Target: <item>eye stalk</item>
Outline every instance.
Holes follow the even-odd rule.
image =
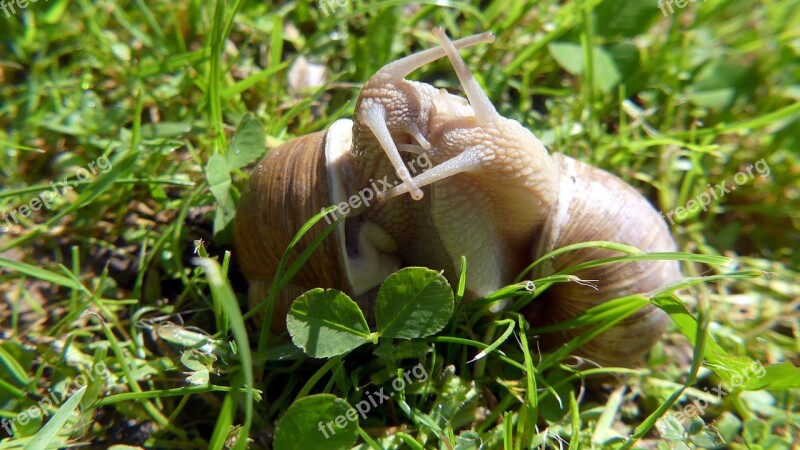
[[[456,48],[446,35],[444,31],[441,27],[436,27],[433,31],[434,35],[438,38],[442,47],[446,53],[453,67],[478,121],[480,125],[487,126],[500,117],[495,108],[485,93],[478,84],[474,77],[467,67],[464,61],[458,53]]]
[[[393,135],[393,131],[411,136],[423,149],[430,149],[431,145],[424,133],[429,130],[429,118],[435,99],[439,92],[430,86],[407,81],[403,78],[420,67],[449,55],[443,47],[436,47],[401,59],[385,66],[376,73],[365,86],[360,97],[361,113],[361,121],[367,126],[390,161],[398,177],[414,200],[421,200],[424,194],[410,174],[403,161]],[[487,32],[452,42],[448,41],[451,49],[464,48],[482,43],[494,41],[494,35]],[[389,111],[398,111],[406,116],[398,120],[389,120]],[[390,125],[397,126],[395,130],[390,129]],[[417,104],[411,104],[412,97]]]
[[[534,187],[533,195],[546,205],[550,205],[551,187],[557,180],[557,171],[546,149],[534,135],[515,121],[501,116],[467,67],[453,42],[449,40],[442,28],[438,27],[433,31],[452,65],[467,98],[467,106],[472,113],[470,117],[437,117],[427,138],[432,144],[431,151],[442,158],[450,157],[435,167],[407,181],[403,174],[399,175],[402,183],[383,194],[381,200],[409,193],[413,199],[418,200],[420,188],[465,172],[473,171],[483,166],[496,172],[532,178],[526,185]]]

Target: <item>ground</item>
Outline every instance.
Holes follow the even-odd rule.
[[[798,1],[589,0],[577,2],[432,2],[331,0],[318,2],[16,1],[0,1],[0,323],[0,449],[127,446],[150,448],[415,448],[787,448],[799,440],[800,262],[800,5]],[[312,291],[289,317],[291,335],[270,336],[262,315],[250,312],[232,233],[236,205],[260,156],[294,137],[326,129],[335,119],[352,117],[360,86],[385,63],[438,44],[431,30],[437,25],[454,38],[492,30],[497,40],[461,52],[501,115],[520,121],[550,148],[615,173],[642,193],[663,216],[678,244],[685,283],[623,304],[654,304],[670,314],[670,327],[643,363],[632,368],[599,369],[577,363],[571,346],[543,353],[536,346],[540,332],[514,311],[492,314],[484,303],[460,305],[457,285],[449,286],[429,270],[410,270],[386,281],[386,302],[376,304],[377,321],[362,324],[361,313],[348,298]],[[409,77],[460,94],[457,78],[446,60],[425,66]],[[390,305],[411,300],[393,290],[401,277],[426,288],[413,309],[431,314],[431,327],[417,326],[417,315]],[[578,323],[602,326],[633,312],[614,303],[577,318]],[[547,282],[511,288],[515,303],[537,301]],[[322,298],[347,324],[314,322]],[[330,346],[320,350],[306,331],[316,326]]]

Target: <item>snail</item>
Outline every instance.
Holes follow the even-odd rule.
[[[451,42],[440,28],[433,31],[442,45],[397,60],[380,69],[361,89],[352,122],[346,119],[335,122],[328,130],[290,140],[267,154],[255,169],[238,207],[234,234],[242,270],[250,284],[248,298],[251,305],[264,300],[283,251],[300,226],[327,205],[339,205],[333,217],[347,217],[327,239],[277,299],[272,325],[280,329],[292,300],[312,287],[330,287],[349,293],[368,311],[371,294],[384,278],[402,266],[419,265],[441,270],[452,283],[457,282],[462,254],[468,262],[467,299],[479,298],[507,285],[534,260],[555,249],[579,242],[602,240],[631,245],[645,252],[676,250],[676,245],[665,222],[645,197],[615,175],[561,154],[550,154],[541,142],[518,122],[500,116],[459,55],[457,50],[495,39],[487,32]],[[680,279],[678,262],[662,260],[629,262],[590,268],[573,274],[581,279],[597,280],[597,291],[583,284],[563,283],[553,285],[524,312],[534,326],[561,322],[609,299],[656,291]],[[666,314],[650,305],[580,347],[579,354],[605,366],[631,366],[639,362],[668,324]],[[405,80],[406,76],[421,66],[445,56],[451,61],[467,99],[422,83]],[[581,262],[617,255],[607,250],[585,249],[556,256],[535,268],[532,276],[539,279]],[[544,343],[558,346],[582,330],[545,335]],[[307,243],[323,229],[325,223],[318,223],[307,235]]]

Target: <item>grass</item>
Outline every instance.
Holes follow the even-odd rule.
[[[115,444],[153,448],[289,448],[304,437],[340,448],[355,442],[362,448],[710,448],[791,448],[800,438],[799,353],[800,215],[800,13],[797,1],[712,0],[661,11],[655,1],[479,2],[333,1],[324,10],[308,2],[101,2],[50,0],[0,14],[0,180],[0,229],[0,418],[15,425],[11,435],[0,428],[0,448],[108,447]],[[285,338],[273,338],[246,312],[246,283],[238,270],[230,229],[236,205],[259,150],[326,127],[336,118],[352,116],[360,85],[385,63],[437,43],[430,30],[440,24],[455,38],[491,29],[497,40],[462,53],[502,115],[518,120],[555,150],[614,172],[643,192],[672,224],[686,281],[658,295],[611,302],[574,320],[604,326],[630,312],[631,305],[653,302],[669,313],[674,323],[641,369],[575,368],[567,357],[574,346],[544,355],[522,335],[537,335],[517,313],[490,315],[482,303],[458,306],[442,332],[410,340],[386,338],[327,359],[308,358]],[[336,417],[382,388],[395,394],[347,429],[344,441],[324,440],[308,417]],[[302,56],[323,65],[328,82],[323,86],[299,89],[288,81],[289,68]],[[446,61],[419,69],[412,78],[450,89],[459,85]],[[419,363],[429,377],[394,391],[390,383]],[[718,194],[707,208],[676,214],[711,190]],[[529,302],[533,295],[517,285],[494,297],[514,294]],[[590,382],[596,374],[612,375],[616,383]]]

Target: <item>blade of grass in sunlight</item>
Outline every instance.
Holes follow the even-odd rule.
[[[215,260],[204,258],[197,258],[194,262],[204,268],[215,301],[219,302],[230,323],[231,330],[236,341],[242,368],[241,376],[245,391],[244,407],[245,419],[240,436],[234,448],[239,449],[246,449],[248,435],[253,419],[253,405],[255,398],[253,394],[254,384],[253,367],[246,327],[237,301],[229,282],[223,278],[219,265]],[[235,393],[229,393],[229,397]]]
[[[84,386],[73,393],[67,401],[63,403],[52,417],[48,421],[42,429],[38,431],[31,441],[25,446],[25,450],[37,450],[49,447],[53,443],[63,444],[56,439],[57,435],[68,421],[70,416],[78,407],[88,387]]]

